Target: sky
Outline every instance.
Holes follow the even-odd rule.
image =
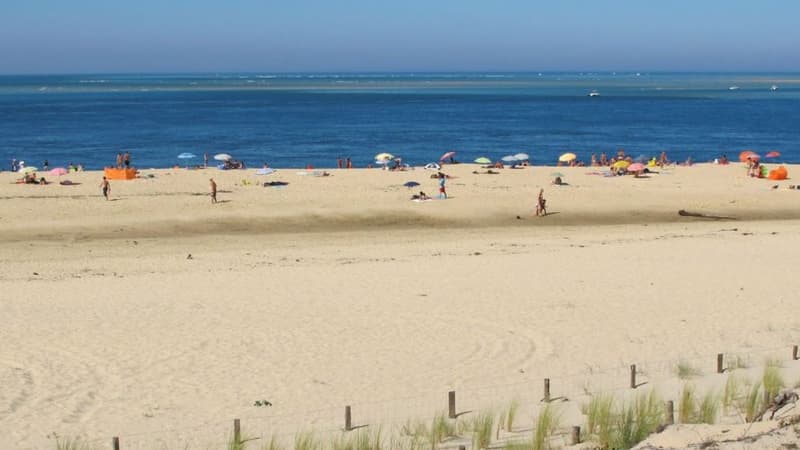
[[[60,73],[235,72],[484,71],[624,70],[703,71],[800,71],[800,0],[352,0],[1,0],[0,5],[0,74]]]

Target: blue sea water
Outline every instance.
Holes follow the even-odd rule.
[[[199,156],[189,164],[202,164],[202,154],[226,152],[254,167],[267,163],[274,167],[334,167],[338,157],[351,157],[356,168],[367,166],[378,152],[390,152],[415,165],[437,160],[444,151],[457,150],[456,160],[470,161],[482,155],[494,159],[520,152],[530,153],[533,164],[554,164],[559,154],[570,150],[588,162],[591,153],[614,153],[622,147],[631,155],[653,156],[665,150],[672,160],[709,161],[724,153],[734,159],[742,149],[782,152],[781,161],[800,163],[800,74],[592,73],[501,73],[409,74],[260,74],[0,76],[0,164],[7,171],[12,157],[39,167],[46,158],[52,167],[82,162],[90,170],[113,164],[117,152],[131,150],[134,165],[141,168],[186,164],[176,156],[186,151]],[[600,96],[588,97],[593,90]]]

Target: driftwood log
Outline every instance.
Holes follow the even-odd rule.
[[[700,213],[698,212],[693,212],[681,209],[677,212],[680,216],[701,218],[717,220],[738,220],[734,217],[713,215]]]

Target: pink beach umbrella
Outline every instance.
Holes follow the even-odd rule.
[[[773,158],[780,157],[781,155],[781,153],[777,151],[770,151],[764,156],[767,158]]]
[[[67,169],[62,167],[56,167],[49,171],[49,174],[53,176],[59,176],[64,175],[68,173]]]
[[[627,167],[627,171],[630,172],[639,172],[644,170],[645,168],[644,164],[640,163],[633,163]]]
[[[455,156],[456,152],[454,151],[450,151],[448,152],[447,152],[440,157],[440,161],[443,161],[452,157]]]

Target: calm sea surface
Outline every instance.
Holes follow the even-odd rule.
[[[187,163],[176,156],[186,151],[199,156],[188,163],[201,164],[203,153],[227,152],[255,167],[266,162],[275,167],[335,167],[337,157],[351,157],[356,168],[367,166],[378,152],[390,152],[415,165],[435,161],[445,151],[456,150],[456,160],[470,161],[482,155],[494,159],[520,152],[530,153],[533,164],[554,164],[558,155],[569,150],[588,162],[591,153],[612,153],[623,147],[629,154],[651,156],[665,149],[672,160],[710,161],[724,152],[734,159],[742,149],[782,152],[779,161],[800,163],[800,74],[548,73],[460,74],[280,74],[134,75],[0,76],[0,165],[7,171],[12,157],[40,167],[46,158],[52,167],[81,163],[93,170],[113,163],[117,151],[131,150],[135,167],[165,167]]]

